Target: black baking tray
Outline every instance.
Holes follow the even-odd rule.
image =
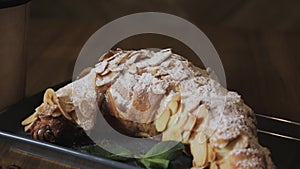
[[[11,149],[22,154],[34,156],[44,160],[53,161],[70,167],[68,168],[108,168],[133,169],[137,167],[122,163],[86,154],[72,149],[34,140],[29,137],[24,133],[23,128],[20,124],[22,120],[31,114],[37,106],[41,104],[44,91],[43,91],[29,98],[27,98],[16,104],[0,112],[0,159],[2,159],[5,153],[3,148]],[[258,128],[258,135],[260,143],[264,146],[270,149],[273,161],[279,169],[293,169],[300,168],[300,154],[299,156],[300,148],[300,125],[299,123],[268,116],[257,114]],[[66,84],[68,82],[52,87],[56,89]]]

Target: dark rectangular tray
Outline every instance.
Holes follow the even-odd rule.
[[[17,104],[6,109],[0,112],[0,159],[3,159],[4,154],[8,151],[12,151],[12,150],[18,154],[24,154],[28,156],[33,156],[37,159],[68,166],[70,168],[114,168],[131,169],[135,167],[122,163],[86,154],[67,148],[48,143],[33,140],[25,134],[21,125],[21,121],[31,114],[37,106],[41,104],[44,91],[43,91],[33,96],[25,99]],[[258,128],[259,133],[258,134],[259,140],[262,145],[269,148],[274,162],[279,169],[295,169],[300,167],[299,163],[300,161],[300,124],[298,123],[272,117],[257,114]],[[56,89],[67,83],[63,83],[52,88]]]

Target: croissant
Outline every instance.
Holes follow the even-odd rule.
[[[152,137],[160,134],[159,140],[163,141],[170,140],[179,141],[189,146],[193,159],[193,168],[228,169],[271,169],[276,168],[271,159],[269,150],[261,146],[258,141],[255,116],[252,110],[246,105],[238,94],[227,90],[215,80],[211,78],[208,72],[195,66],[182,56],[172,53],[171,49],[164,49],[157,52],[148,50],[128,51],[120,50],[108,52],[101,56],[95,67],[86,70],[80,78],[56,91],[49,89],[45,92],[43,102],[34,113],[22,122],[26,132],[30,133],[33,138],[51,142],[58,142],[67,140],[71,142],[77,137],[81,136],[84,132],[92,130],[95,125],[97,108],[100,108],[105,115],[112,117],[114,125],[123,130],[127,134],[140,137]]]

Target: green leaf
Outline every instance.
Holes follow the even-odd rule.
[[[145,159],[141,159],[140,162],[148,169],[167,169],[169,165],[169,163],[170,161],[165,159],[151,158],[143,158]]]
[[[183,154],[184,146],[185,145],[180,142],[172,141],[163,141],[165,142],[160,142],[153,146],[146,154],[141,156],[143,158],[139,159],[135,159],[133,158],[138,156],[136,155],[135,155],[127,149],[117,144],[111,143],[103,145],[105,147],[110,149],[113,153],[110,152],[101,147],[102,146],[94,145],[84,146],[80,148],[80,150],[89,153],[89,154],[118,161],[121,161],[132,164],[132,162],[135,162],[143,166],[148,169],[167,169],[170,165],[174,166],[174,164],[172,160],[180,158]],[[181,165],[181,161],[180,163],[175,163],[175,168]]]
[[[172,141],[163,141],[165,142],[161,142],[155,145],[145,154],[144,158],[151,158],[160,159],[171,160],[175,159],[178,155],[182,153],[184,149],[184,144],[180,142]]]
[[[120,146],[114,145],[114,149],[113,151],[117,153],[112,153],[97,145],[87,145],[89,146],[84,146],[79,148],[79,149],[88,153],[89,154],[94,155],[100,157],[106,158],[118,161],[126,161],[131,158],[132,158],[133,155],[132,154],[129,150],[124,148]]]

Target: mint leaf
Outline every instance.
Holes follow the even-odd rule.
[[[169,163],[170,161],[165,159],[153,158],[155,159],[151,158],[143,158],[145,159],[141,159],[140,162],[148,169],[167,169],[169,165]]]
[[[141,156],[140,155],[141,159],[137,159],[133,158],[138,156],[135,155],[127,149],[117,144],[111,143],[103,145],[105,147],[110,149],[114,154],[97,145],[91,145],[80,147],[79,150],[87,153],[93,155],[113,160],[125,162],[132,165],[132,162],[142,165],[148,169],[166,169],[169,167],[177,168],[178,166],[182,166],[187,163],[181,162],[187,160],[181,157],[183,156],[184,145],[183,143],[174,141],[163,141],[165,142],[160,142],[154,145],[146,154]],[[178,159],[182,159],[177,162],[173,162]]]
[[[122,147],[118,146],[114,146],[118,153],[115,154],[108,151],[97,145],[87,145],[89,146],[85,146],[78,148],[82,151],[84,151],[88,153],[89,154],[94,155],[100,157],[107,158],[112,160],[121,161],[126,161],[132,158],[132,153],[128,150]]]
[[[155,145],[145,154],[144,158],[151,158],[160,159],[171,160],[175,159],[178,155],[182,153],[184,149],[184,144],[180,142],[172,141],[164,141]]]
[[[184,144],[180,142],[172,141],[163,141],[165,142],[160,142],[155,145],[144,155],[142,159],[140,159],[140,163],[144,165],[147,169],[157,169],[155,168],[162,169],[166,169],[169,167],[170,161],[171,160],[175,159],[177,157],[181,154],[182,154],[184,148]]]

